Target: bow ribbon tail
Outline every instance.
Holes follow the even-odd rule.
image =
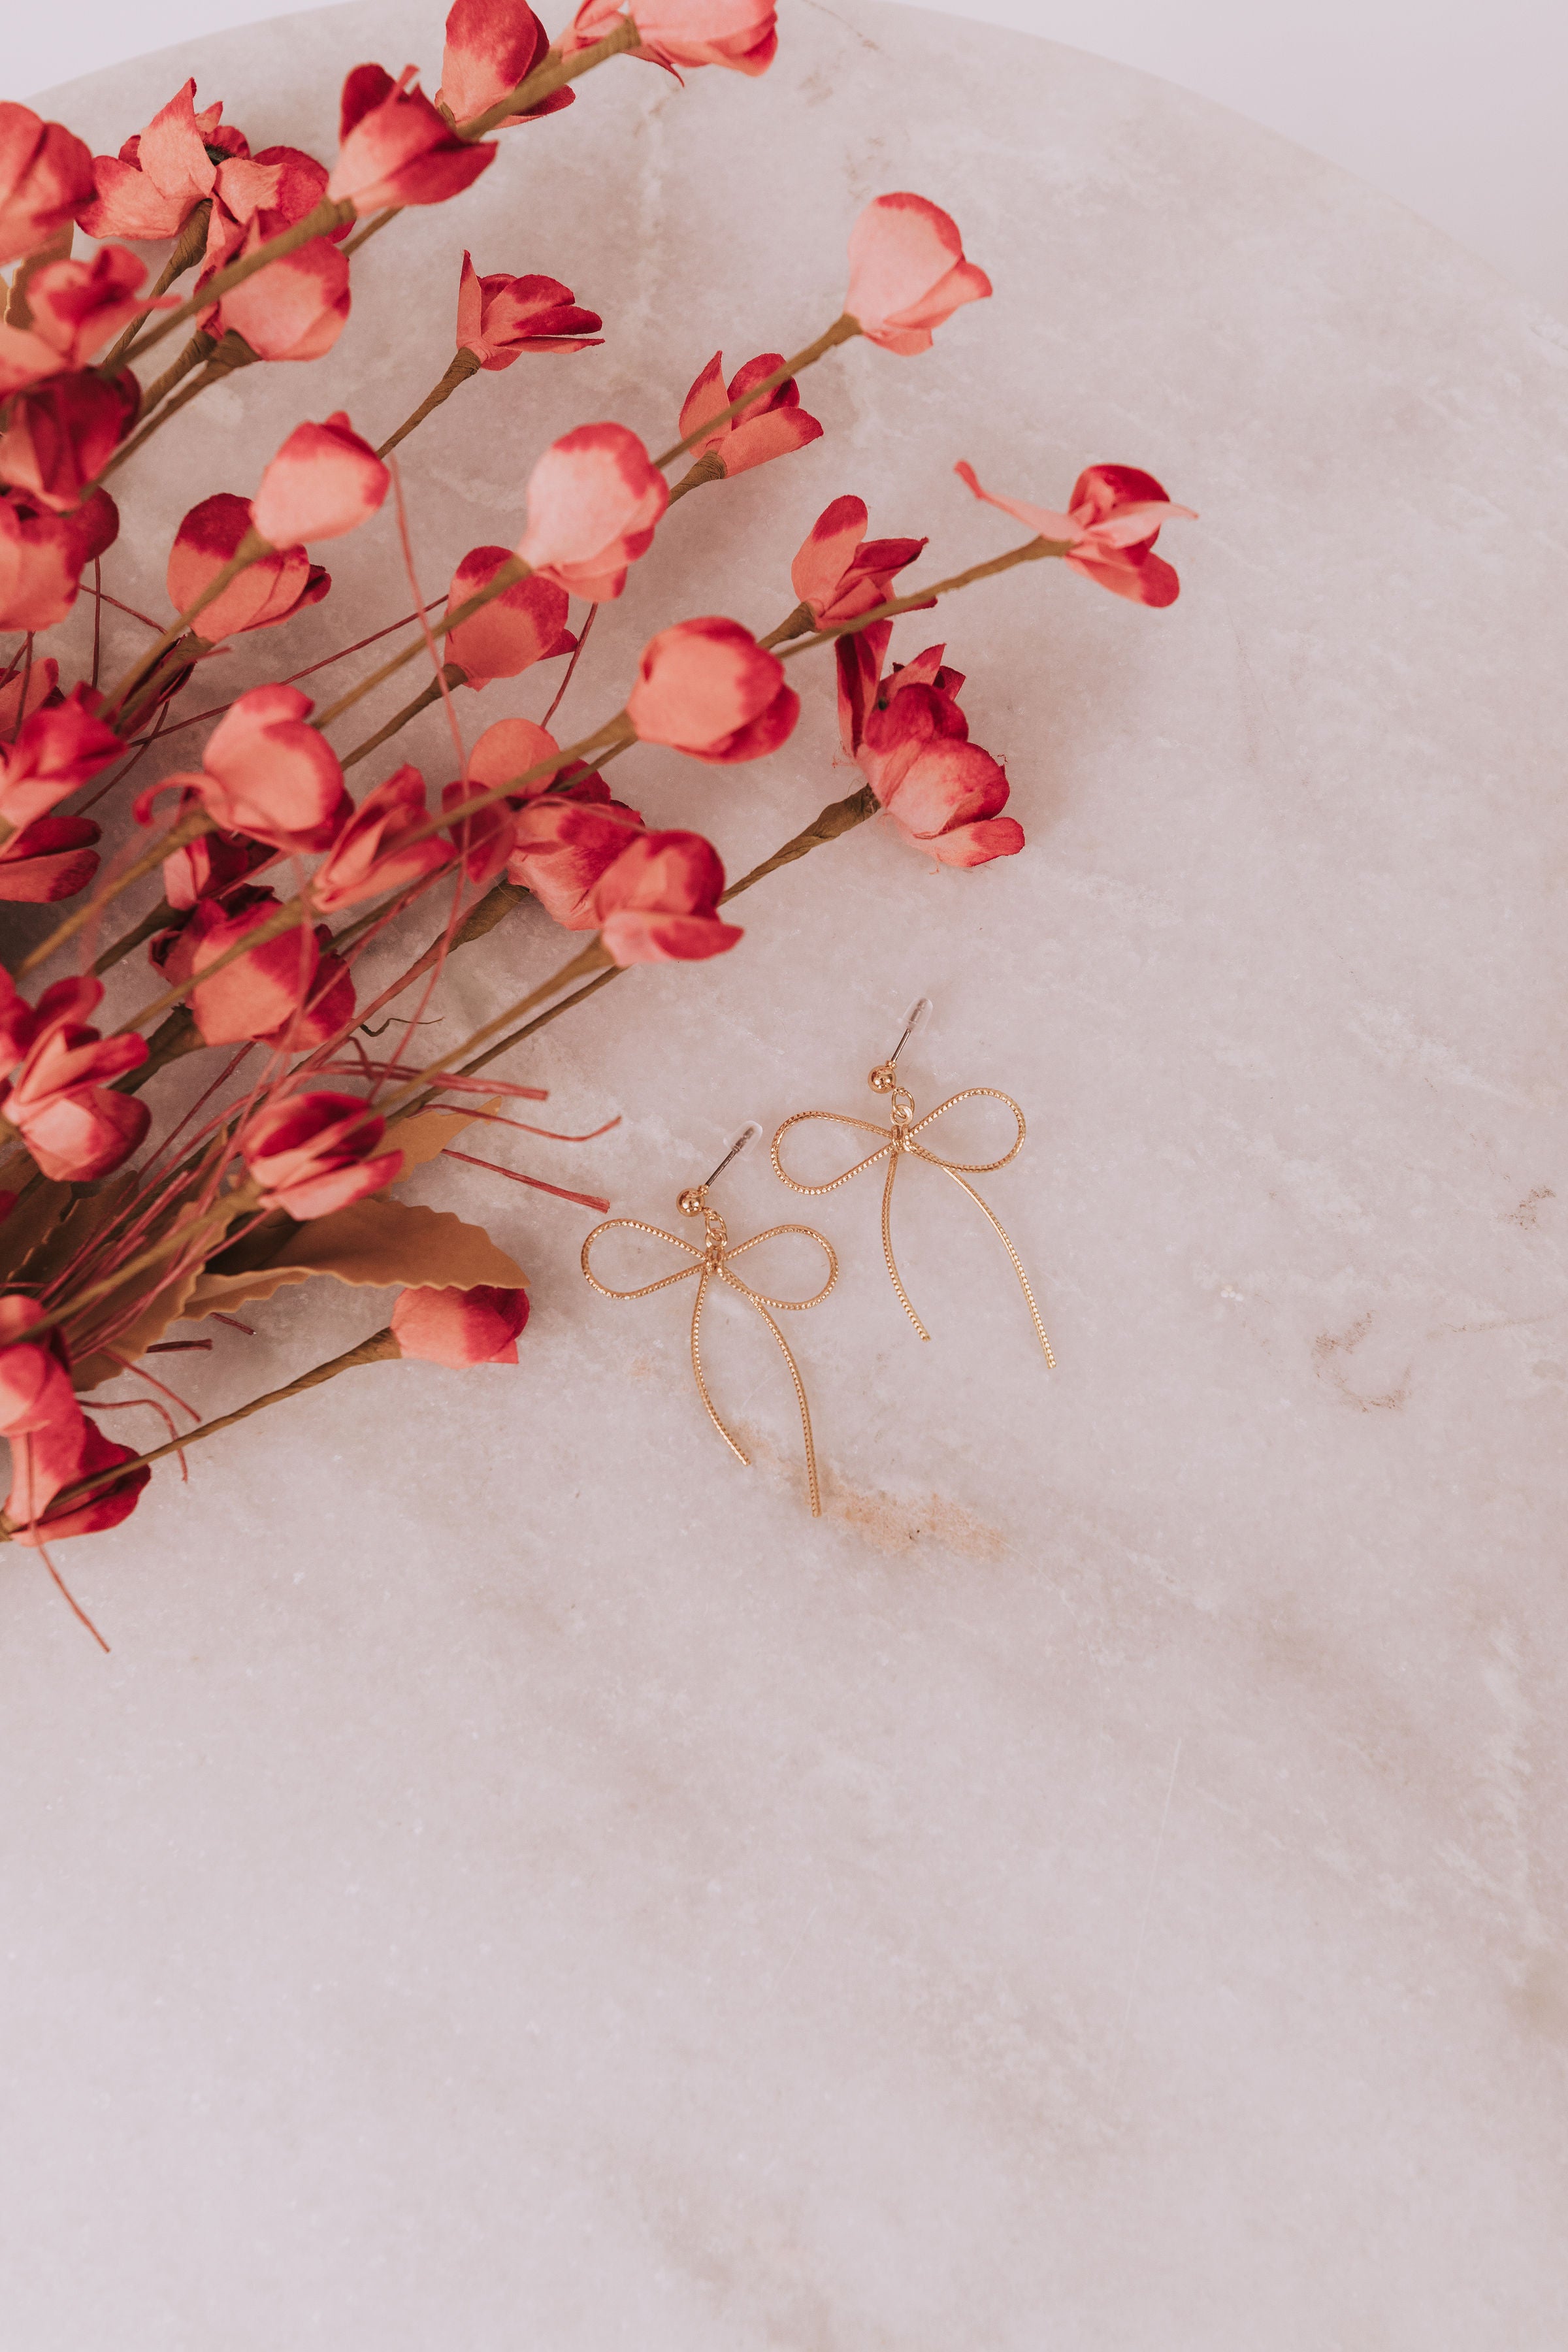
[[[932,1155],[922,1152],[921,1156],[929,1158],[968,1194],[981,1211],[1003,1243],[1020,1285],[1026,1306],[1048,1368],[1056,1370],[1056,1361],[1022,1262],[1006,1232],[992,1210],[972,1184],[952,1167]]]
[[[691,1357],[696,1382],[703,1404],[715,1428],[731,1452],[743,1466],[750,1466],[750,1459],[725,1426],[714,1404],[706,1382],[701,1361],[700,1335],[701,1317],[708,1286],[713,1269],[705,1263],[700,1271],[691,1322],[690,1339]]]
[[[819,1518],[822,1515],[817,1467],[807,1397],[799,1370],[784,1335],[756,1292],[721,1265],[719,1270],[722,1277],[750,1302],[772,1332],[785,1358],[801,1417],[811,1515]],[[710,1413],[733,1447],[710,1402]],[[696,1360],[696,1318],[694,1314],[693,1329],[694,1364]],[[700,1285],[699,1310],[701,1304]],[[699,1385],[702,1380],[699,1370]]]
[[[921,1339],[928,1342],[931,1336],[921,1322],[906,1292],[900,1275],[893,1250],[890,1225],[890,1209],[894,1184],[901,1154],[895,1150],[889,1158],[881,1206],[881,1231],[885,1259],[893,1286],[906,1314]]]

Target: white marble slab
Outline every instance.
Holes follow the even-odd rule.
[[[215,1444],[115,1535],[64,1555],[114,1654],[104,1662],[25,1557],[0,1577],[5,1980],[0,2241],[10,2340],[29,2349],[552,2352],[1556,2352],[1568,2322],[1564,2247],[1563,1091],[1568,346],[1560,329],[1390,202],[1201,101],[1069,51],[860,0],[790,9],[778,68],[761,84],[614,66],[451,209],[406,220],[366,252],[351,331],[321,367],[225,389],[142,482],[148,556],[114,551],[115,593],[155,598],[167,532],[195,495],[247,485],[289,422],[338,405],[384,433],[445,363],[457,257],[562,276],[610,321],[604,351],[469,386],[405,453],[427,585],[474,540],[514,536],[531,455],[572,421],[612,414],[658,439],[706,357],[804,341],[837,307],[843,236],[870,193],[913,184],[951,207],[998,289],[914,362],[857,347],[810,380],[820,445],[684,505],[594,639],[574,709],[609,709],[644,635],[683,611],[779,618],[792,550],[830,496],[861,491],[879,531],[929,531],[942,571],[1007,543],[949,469],[1051,503],[1091,458],[1147,465],[1204,518],[1173,536],[1184,599],[1152,616],[1054,572],[989,584],[945,621],[977,738],[1008,760],[1029,851],[980,875],[938,875],[873,831],[811,858],[747,902],[744,947],[711,968],[634,974],[513,1062],[572,1127],[626,1113],[601,1145],[518,1147],[516,1162],[660,1219],[742,1119],[869,1102],[863,1076],[922,990],[938,1011],[906,1074],[923,1104],[972,1082],[1016,1093],[1032,1133],[989,1193],[1034,1270],[1061,1369],[1047,1376],[996,1244],[935,1176],[900,1202],[907,1275],[936,1338],[922,1349],[886,1286],[868,1179],[820,1204],[846,1277],[795,1336],[818,1417],[828,1516],[805,1517],[789,1396],[761,1334],[714,1330],[714,1378],[758,1451],[749,1475],[725,1456],[692,1395],[679,1300],[608,1307],[575,1271],[585,1213],[458,1168],[420,1182],[519,1251],[537,1301],[517,1372],[376,1367]],[[59,103],[94,143],[120,142],[192,68],[252,135],[330,148],[338,75],[363,55],[438,65],[437,14],[396,3],[305,16],[78,84]],[[825,673],[795,742],[763,772],[719,773],[640,752],[616,772],[651,814],[710,829],[736,871],[840,789]],[[177,1371],[216,1410],[348,1344],[380,1318],[378,1297],[290,1292]],[[339,594],[289,634],[301,663],[400,594],[387,532],[341,543]],[[557,942],[522,917],[455,992],[479,1015],[548,968]],[[794,1213],[760,1160],[725,1180],[733,1228]],[[528,679],[478,713],[542,708]]]

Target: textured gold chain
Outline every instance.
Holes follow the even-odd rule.
[[[701,1359],[700,1325],[710,1280],[721,1279],[758,1312],[784,1355],[801,1417],[811,1513],[821,1517],[820,1491],[812,1425],[805,1388],[793,1352],[769,1310],[805,1311],[826,1299],[837,1282],[838,1262],[830,1243],[816,1230],[797,1224],[783,1224],[769,1229],[739,1244],[730,1244],[723,1219],[707,1203],[704,1187],[696,1187],[689,1196],[693,1211],[704,1216],[705,1240],[701,1249],[677,1235],[632,1217],[604,1221],[586,1236],[581,1252],[582,1273],[602,1296],[617,1300],[642,1298],[696,1275],[699,1280],[690,1328],[691,1360],[699,1394],[713,1425],[736,1458],[749,1467],[749,1457],[723,1423],[708,1387]],[[755,1290],[732,1270],[731,1260],[766,1241],[789,1234],[802,1234],[822,1246],[828,1263],[827,1280],[819,1291],[804,1299],[780,1299]],[[687,1253],[693,1262],[672,1274],[634,1289],[619,1290],[604,1284],[594,1273],[589,1260],[594,1243],[608,1231],[622,1228],[644,1232]]]

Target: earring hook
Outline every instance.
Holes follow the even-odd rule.
[[[709,1189],[732,1162],[763,1131],[756,1121],[749,1121],[735,1138],[710,1176],[700,1185],[686,1188],[679,1197],[678,1207],[681,1214],[695,1215],[701,1214],[705,1205],[704,1196]]]
[[[891,1092],[897,1082],[897,1064],[899,1056],[913,1034],[921,1026],[931,1012],[931,999],[921,996],[910,1009],[906,1018],[900,1037],[889,1057],[869,1074],[868,1083],[873,1090],[882,1093]]]

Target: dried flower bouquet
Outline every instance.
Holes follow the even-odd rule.
[[[114,1526],[134,1508],[155,1460],[353,1365],[400,1354],[455,1366],[515,1361],[529,1307],[521,1270],[478,1227],[395,1197],[396,1182],[481,1120],[551,1134],[513,1114],[542,1090],[492,1070],[522,1040],[635,965],[729,954],[743,936],[724,910],[772,873],[879,816],[922,856],[965,869],[1023,849],[1002,765],[972,740],[942,644],[891,662],[893,621],[1005,569],[1052,558],[1133,603],[1168,605],[1178,581],[1153,544],[1175,508],[1152,476],[1121,465],[1089,467],[1059,512],[963,482],[1027,534],[1005,552],[899,593],[924,538],[872,538],[863,500],[836,497],[792,560],[785,615],[765,637],[722,615],[674,618],[650,635],[621,705],[568,743],[550,730],[599,604],[621,596],[672,503],[819,439],[798,380],[853,337],[912,358],[957,309],[991,294],[949,216],[918,194],[879,195],[853,224],[842,310],[804,350],[702,367],[658,456],[625,423],[585,422],[536,456],[519,542],[470,549],[437,607],[353,615],[324,667],[402,639],[321,708],[279,651],[278,680],[205,705],[206,661],[240,633],[278,629],[331,592],[321,543],[375,528],[413,580],[395,451],[475,374],[601,342],[602,320],[552,277],[480,271],[454,238],[456,347],[416,411],[376,448],[340,413],[298,425],[252,485],[207,490],[183,519],[167,558],[168,621],[134,614],[146,640],[122,676],[100,677],[113,551],[138,453],[214,383],[324,354],[349,325],[353,257],[409,207],[447,204],[503,159],[499,137],[593,99],[575,86],[611,59],[763,74],[778,41],[770,0],[590,0],[552,44],[524,0],[455,0],[435,96],[371,63],[347,73],[336,158],[249,143],[189,82],[110,158],[23,106],[0,104],[0,899],[71,907],[0,983],[0,1419],[13,1465],[0,1534],[43,1553],[58,1539]],[[603,770],[640,741],[725,767],[764,759],[788,740],[818,654],[833,657],[842,743],[864,781],[733,884],[707,839],[657,824],[611,790]],[[241,1412],[203,1422],[150,1369],[173,1324],[227,1315],[298,1281],[331,1275],[399,1288],[389,1326]],[[575,945],[511,1004],[431,1060],[380,1038],[414,1038],[447,967],[531,896]],[[544,721],[504,717],[467,740],[457,694],[565,662]],[[141,1454],[104,1434],[80,1397],[132,1369],[170,1436]],[[451,731],[450,779],[433,795],[395,738],[437,701]],[[147,1000],[109,1035],[95,1026],[105,970],[139,950],[152,969]],[[417,692],[366,740],[343,723],[364,697],[405,668]],[[91,654],[68,682],[49,640],[82,599],[92,609]],[[205,1052],[211,1075],[187,1108],[160,1106],[160,1073]],[[104,856],[91,807],[134,779],[121,846]],[[357,982],[369,947],[395,943],[396,976],[365,1000]],[[158,904],[125,929],[116,902],[157,876]],[[370,759],[384,772],[356,802],[346,779]]]

